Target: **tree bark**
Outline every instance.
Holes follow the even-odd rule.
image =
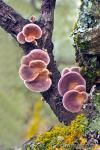
[[[94,98],[93,99],[93,94],[92,96],[87,103],[86,112],[87,117],[91,120],[95,117],[96,117],[97,113],[94,102],[93,101],[95,98],[95,102],[97,100],[96,96],[98,92],[99,98],[100,96],[100,1],[98,0],[82,0],[82,4],[80,8],[80,11],[78,20],[76,24],[75,23],[74,38],[74,45],[76,52],[76,61],[79,65],[81,68],[81,72],[85,79],[87,84],[87,92],[91,93],[90,92],[91,88],[95,85],[96,86],[94,96]]]
[[[48,66],[49,71],[52,73],[52,77],[51,75],[52,81],[52,85],[50,89],[48,91],[41,93],[43,97],[43,98],[49,105],[57,117],[58,117],[59,121],[65,123],[63,124],[68,124],[74,119],[77,114],[75,113],[76,114],[71,113],[64,109],[62,102],[62,98],[59,94],[57,88],[58,81],[60,77],[60,73],[57,68],[56,63],[55,59],[54,61],[53,50],[54,46],[52,42],[52,37],[54,21],[54,12],[56,1],[57,0],[42,0],[41,10],[40,14],[40,18],[38,21],[34,22],[39,25],[41,28],[43,32],[43,35],[41,39],[36,42],[38,42],[38,46],[36,46],[31,43],[25,43],[24,45],[20,45],[23,49],[26,55],[28,53],[35,48],[47,49],[51,60],[49,65]],[[16,39],[17,34],[20,32],[25,24],[29,23],[30,22],[26,19],[25,19],[12,8],[6,4],[1,0],[0,1],[0,26],[6,31],[10,34]]]
[[[86,0],[88,1],[83,0],[80,10],[79,18],[76,25],[74,33],[74,38],[75,46],[74,44],[76,51],[76,62],[78,62],[80,67],[82,68],[82,73],[87,82],[87,91],[90,92],[90,90],[95,83],[98,86],[95,88],[99,88],[100,90],[100,80],[98,85],[97,81],[99,77],[100,79],[100,1],[98,0]]]

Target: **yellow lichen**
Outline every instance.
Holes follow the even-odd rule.
[[[100,145],[96,144],[97,145],[93,146],[92,150],[100,150]]]
[[[48,150],[50,149],[52,145],[55,145],[56,147],[56,149],[52,148],[52,150],[62,150],[62,143],[66,145],[69,145],[74,144],[75,140],[79,140],[80,144],[79,142],[80,146],[82,143],[82,145],[86,143],[84,142],[87,141],[83,138],[83,134],[87,123],[86,120],[85,116],[83,114],[79,114],[81,115],[78,115],[74,121],[72,121],[72,123],[68,126],[62,126],[60,125],[56,126],[50,131],[40,135],[40,136],[37,137],[36,142],[37,143],[41,143],[45,145]]]

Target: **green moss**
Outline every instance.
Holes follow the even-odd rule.
[[[63,148],[63,150],[67,148],[68,150],[72,149],[70,150],[74,149],[75,144],[76,140],[78,140],[79,137],[82,136],[85,131],[86,125],[87,127],[87,122],[86,118],[83,114],[79,114],[81,115],[78,115],[74,121],[72,121],[72,123],[68,126],[62,126],[60,125],[56,126],[51,130],[50,131],[43,134],[42,134],[36,138],[35,143],[33,147],[33,150],[46,150],[44,149],[51,150],[55,150],[55,148]]]
[[[99,132],[100,135],[100,93],[96,93],[93,98],[93,102],[95,106],[96,105],[97,114],[96,115],[94,118],[95,119],[91,119],[93,120],[91,121],[89,126],[88,129],[89,130],[94,130]]]
[[[88,50],[90,46],[90,42],[88,41],[81,42],[81,40],[80,33],[78,33],[74,35],[74,43],[78,48],[79,49],[83,52],[87,52],[87,50]]]

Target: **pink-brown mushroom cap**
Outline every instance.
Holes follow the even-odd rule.
[[[62,100],[64,108],[69,111],[73,113],[77,113],[81,111],[82,106],[84,102],[87,98],[87,93],[85,92],[80,92],[73,90],[66,92],[63,97],[63,100]]]
[[[50,87],[52,83],[51,79],[49,77],[49,71],[46,69],[44,69],[34,81],[30,82],[25,82],[27,81],[24,82],[26,87],[31,91],[36,92],[42,92],[47,91]]]
[[[33,73],[32,69],[28,66],[26,65],[22,65],[19,70],[19,75],[22,80],[31,81],[33,80]]]
[[[78,67],[73,67],[69,68],[64,68],[62,71],[61,76],[62,76],[67,73],[71,71],[73,71],[79,73],[80,73],[80,68]]]
[[[73,89],[79,92],[83,92],[84,91],[85,92],[86,91],[86,87],[83,85],[78,85]]]
[[[75,72],[80,73],[80,67],[71,67],[70,71],[74,71]]]
[[[42,34],[42,32],[41,28],[37,25],[33,23],[28,23],[30,24],[25,25],[23,28],[22,32],[25,37],[25,41],[28,42],[36,41],[34,40],[37,39],[41,38]]]
[[[64,68],[61,73],[61,77],[62,76],[67,73],[71,71],[70,70],[69,68]]]
[[[62,76],[58,82],[58,90],[60,95],[62,96],[67,92],[70,90],[73,90],[77,85],[81,85],[86,86],[86,83],[84,79],[79,73],[75,72],[69,72],[67,73],[63,76]]]
[[[36,61],[31,61],[29,65],[30,66],[24,65],[22,65],[19,70],[19,74],[22,80],[29,81],[27,82],[32,81],[39,75],[39,73],[45,69],[46,67],[46,65],[43,61],[39,60],[34,60]]]
[[[25,38],[22,32],[19,32],[17,36],[17,41],[21,44],[25,44]]]
[[[35,60],[39,60],[44,61],[44,62],[47,66],[50,62],[50,58],[47,52],[40,49],[35,49],[33,50],[28,54],[22,57],[21,62],[21,64],[24,64],[29,65],[30,62]]]
[[[33,14],[29,19],[30,22],[34,23],[36,19],[36,18]]]

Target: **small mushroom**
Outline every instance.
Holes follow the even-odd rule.
[[[85,92],[86,91],[86,87],[82,85],[79,85],[77,86],[73,89],[79,92],[83,92],[84,91]]]
[[[34,60],[36,61],[31,61],[29,65],[30,66],[25,65],[21,65],[20,69],[19,70],[19,74],[22,80],[29,81],[27,82],[32,81],[39,75],[40,72],[46,68],[46,65],[43,61],[39,60]]]
[[[33,14],[29,19],[30,22],[33,23],[35,22],[36,18]]]
[[[22,32],[19,32],[17,36],[17,41],[21,44],[25,44],[25,38]]]
[[[30,82],[28,82],[24,81],[25,85],[30,91],[37,92],[42,92],[47,91],[50,87],[52,83],[51,79],[49,77],[49,71],[46,69],[44,69],[38,76],[34,81]]]
[[[33,74],[32,70],[29,66],[25,65],[22,65],[19,70],[19,75],[22,80],[31,81],[33,80]]]
[[[44,61],[46,65],[48,65],[50,61],[50,58],[47,52],[40,49],[35,49],[33,50],[28,54],[22,57],[21,62],[21,64],[24,64],[29,65],[30,62],[35,60],[39,60]]]
[[[62,71],[61,76],[62,76],[67,73],[71,71],[73,71],[79,73],[80,73],[80,68],[78,67],[74,67],[70,68],[64,68]]]
[[[83,104],[87,99],[88,97],[86,92],[80,92],[73,90],[66,92],[63,97],[63,100],[62,100],[64,108],[69,111],[73,113],[77,113],[80,112]]]
[[[67,73],[71,71],[70,70],[69,68],[64,68],[61,73],[61,77],[62,76]]]
[[[63,75],[58,82],[58,90],[61,96],[62,96],[67,92],[70,90],[73,90],[77,85],[81,85],[86,86],[86,83],[84,79],[79,73],[75,72],[69,72],[65,74],[64,73],[64,77]]]
[[[22,32],[25,37],[25,41],[27,42],[31,42],[37,40],[35,39],[40,39],[42,35],[42,31],[40,27],[37,25],[33,23],[28,23],[30,24],[25,25],[23,28]]]
[[[72,67],[70,70],[75,72],[80,73],[80,67]]]

